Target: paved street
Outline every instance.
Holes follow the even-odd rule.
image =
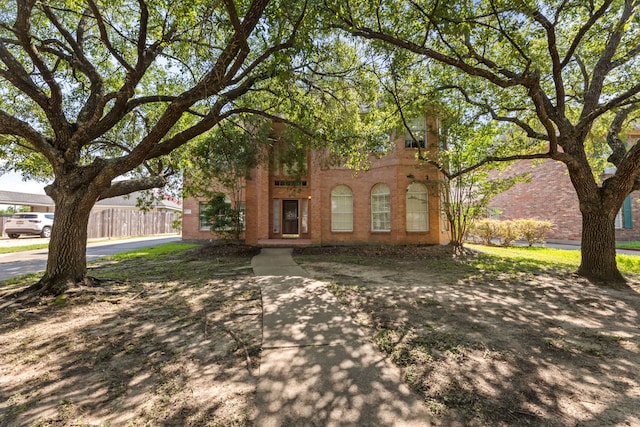
[[[5,280],[25,274],[43,271],[46,267],[46,262],[48,253],[48,249],[44,249],[4,254],[0,254],[0,281]],[[101,241],[87,244],[87,261],[91,261],[98,258],[158,244],[170,242],[181,241],[180,235],[169,235],[171,236],[137,238],[133,239]],[[44,243],[48,240],[34,238],[36,239],[26,239],[10,240],[4,239],[0,240],[0,246],[14,246],[18,241],[24,245]]]
[[[560,249],[567,250],[580,250],[579,244],[553,243],[548,242],[543,246],[550,248]],[[640,256],[640,250],[621,249],[617,249],[616,252],[618,254],[630,255],[635,256]]]

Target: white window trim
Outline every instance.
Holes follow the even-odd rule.
[[[203,205],[204,205],[208,204],[204,202],[199,202],[198,218],[199,224],[199,231],[210,231],[212,226],[208,225],[203,225],[203,220],[202,215]]]
[[[406,124],[411,131],[411,134],[408,129],[405,129],[405,148],[427,148],[427,125],[426,116],[420,116],[408,120]],[[415,141],[411,136],[419,138]]]
[[[624,228],[623,213],[623,208],[621,208],[617,213],[617,214],[615,218],[615,229],[622,229]]]
[[[406,198],[406,228],[407,232],[428,232],[430,228],[429,219],[429,208],[428,191],[426,185],[417,182],[413,182],[407,187]],[[416,204],[411,202],[417,200],[424,202],[417,205],[423,205],[423,209],[410,210],[410,206],[415,208]],[[410,215],[420,215],[419,225],[416,221],[410,221]],[[419,227],[414,227],[417,223]],[[415,190],[420,189],[420,192]]]
[[[274,199],[273,202],[273,233],[276,234],[280,234],[280,199]]]
[[[353,232],[353,194],[351,188],[343,184],[342,184],[335,187],[331,192],[331,232]],[[337,204],[341,207],[345,208],[348,206],[349,210],[339,211],[334,205],[334,198],[338,199],[342,198],[345,203],[343,204]],[[350,219],[347,221],[338,221],[335,216],[341,216]],[[348,190],[348,195],[346,191],[340,195],[336,190]],[[350,199],[348,203],[346,203],[346,199]],[[344,227],[344,228],[337,227],[340,225]]]
[[[388,185],[380,183],[375,185],[372,189],[370,194],[371,200],[371,232],[391,232],[391,209],[390,190]],[[381,223],[383,227],[386,225],[388,227],[384,228],[375,228],[377,223]],[[387,209],[382,210],[378,208],[381,200],[383,201],[382,205]],[[376,221],[376,216],[386,216],[387,218]],[[381,192],[376,192],[377,190]]]
[[[300,225],[301,229],[301,233],[308,233],[309,231],[309,200],[307,199],[302,199],[301,202],[301,217],[300,219],[301,223]]]

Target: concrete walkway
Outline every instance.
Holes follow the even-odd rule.
[[[264,248],[259,255],[252,259],[252,266],[261,286],[263,303],[263,332],[262,353],[257,394],[256,427],[306,426],[430,426],[429,417],[420,399],[403,384],[400,372],[366,338],[364,334],[344,311],[322,282],[311,280],[308,275],[291,257],[291,248]]]

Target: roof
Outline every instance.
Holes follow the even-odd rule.
[[[139,192],[135,192],[128,195],[115,197],[101,200],[96,203],[96,206],[109,207],[136,207],[139,194]],[[179,211],[181,211],[182,207],[181,203],[171,198],[165,198],[161,200],[154,200],[151,207],[157,208],[161,208]]]
[[[50,197],[46,195],[26,193],[17,192],[5,191],[0,190],[0,204],[15,205],[44,206],[52,206],[54,205],[53,201]]]
[[[50,197],[46,195],[6,191],[0,190],[0,204],[13,205],[40,206],[54,206],[54,202]],[[97,206],[108,207],[136,207],[138,191],[126,196],[120,196],[101,200],[96,203]],[[155,208],[161,208],[179,211],[181,210],[181,203],[172,199],[166,198],[160,201],[156,201],[151,205]]]

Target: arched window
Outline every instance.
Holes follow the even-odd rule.
[[[371,191],[371,211],[372,231],[390,231],[391,227],[390,212],[391,208],[389,187],[385,184],[376,184]]]
[[[347,185],[337,185],[331,192],[331,230],[334,232],[349,232],[353,231],[353,198],[352,191]]]
[[[429,231],[428,204],[428,193],[426,185],[417,182],[413,182],[408,186],[406,194],[406,230],[412,232],[422,232]]]

